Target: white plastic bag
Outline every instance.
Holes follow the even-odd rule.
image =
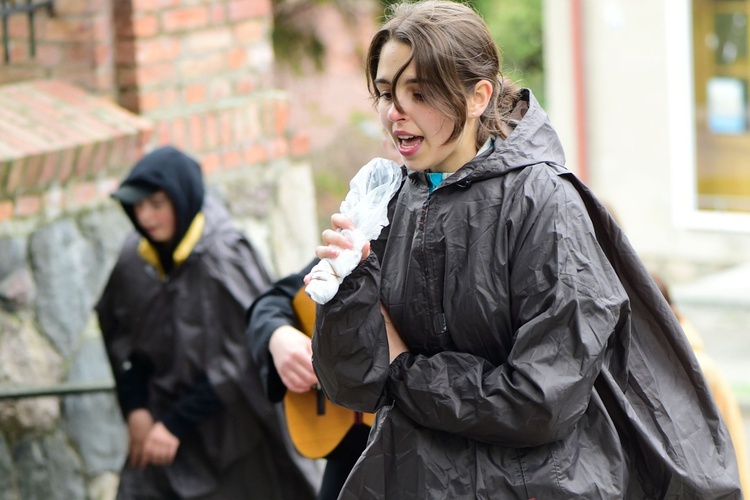
[[[383,228],[388,225],[387,210],[389,201],[400,185],[402,177],[401,170],[395,162],[382,158],[374,158],[360,169],[350,182],[350,190],[340,208],[340,213],[347,216],[354,223],[354,229],[341,231],[353,242],[353,249],[341,249],[339,255],[332,259],[322,259],[311,271],[311,280],[304,290],[317,304],[325,304],[335,295],[341,282],[360,262],[364,244],[378,236]]]

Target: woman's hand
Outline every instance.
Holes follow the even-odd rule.
[[[383,316],[385,323],[389,349],[389,356],[391,364],[398,355],[404,352],[408,352],[408,348],[401,338],[398,332],[392,322],[392,320],[385,306],[381,302],[381,313]]]
[[[328,258],[332,259],[338,256],[341,249],[352,249],[352,241],[345,235],[340,232],[345,229],[355,229],[352,221],[346,216],[340,213],[336,213],[331,216],[332,229],[327,229],[323,231],[322,236],[323,245],[317,247],[315,253],[317,257],[321,259]],[[366,242],[362,249],[362,256],[361,260],[365,260],[369,256],[370,250],[370,243]]]
[[[312,364],[312,354],[311,339],[302,332],[289,325],[284,325],[277,328],[270,337],[269,348],[276,369],[282,381],[289,391],[300,393],[306,392],[318,383]]]

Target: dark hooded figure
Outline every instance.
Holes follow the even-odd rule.
[[[136,229],[126,240],[96,310],[116,383],[119,402],[129,430],[129,456],[121,475],[118,499],[175,498],[208,499],[313,499],[313,490],[286,445],[277,410],[265,397],[244,338],[244,314],[251,302],[271,284],[269,275],[251,243],[232,226],[228,213],[214,200],[205,196],[200,164],[174,147],[162,147],[141,158],[113,196],[120,202]]]

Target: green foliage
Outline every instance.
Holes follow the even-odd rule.
[[[482,14],[494,38],[501,50],[503,57],[503,72],[505,76],[520,82],[524,86],[531,88],[538,100],[544,105],[544,96],[542,14],[541,0],[474,0],[473,3],[478,12]]]
[[[503,61],[503,75],[531,88],[538,100],[544,105],[544,86],[543,65],[541,0],[467,0],[466,3],[472,6],[482,15],[502,53]],[[402,0],[380,0],[384,10]]]
[[[276,60],[280,63],[288,66],[297,72],[301,72],[305,61],[309,61],[313,63],[316,70],[322,71],[326,48],[315,31],[322,27],[311,21],[315,15],[315,7],[324,4],[333,4],[343,15],[350,15],[353,11],[353,3],[357,0],[272,0],[273,17],[274,27],[272,34],[272,41]]]

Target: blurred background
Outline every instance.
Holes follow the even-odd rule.
[[[0,4],[0,374],[0,499],[110,498],[124,454],[123,424],[111,393],[111,376],[91,310],[130,224],[108,196],[142,152],[163,144],[174,144],[201,160],[210,189],[223,199],[278,276],[295,271],[310,259],[320,232],[347,193],[349,180],[371,157],[385,155],[383,136],[366,89],[362,63],[368,42],[390,1],[368,0],[3,0]],[[648,268],[666,280],[677,308],[695,327],[739,400],[748,427],[750,414],[750,134],[748,118],[748,19],[750,0],[479,0],[471,2],[487,21],[504,57],[503,73],[529,87],[547,110],[564,143],[568,168],[576,173],[612,211]]]

